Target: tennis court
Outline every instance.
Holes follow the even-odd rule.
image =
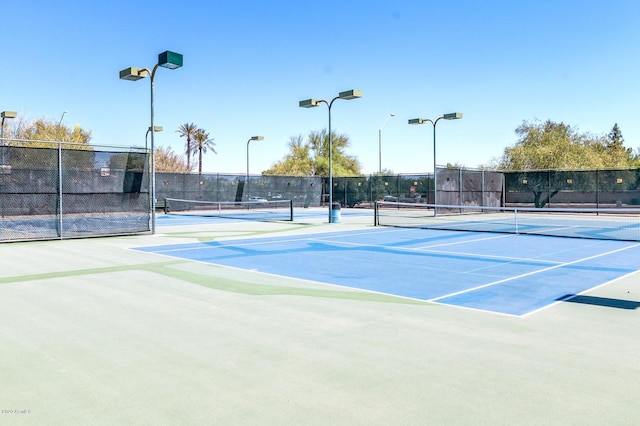
[[[0,339],[0,423],[19,424],[111,425],[116,424],[157,425],[191,424],[285,425],[546,424],[633,424],[638,419],[640,287],[636,242],[374,227],[370,210],[343,209],[341,223],[327,224],[327,209],[306,209],[296,213],[293,221],[272,222],[159,215],[157,234],[116,237],[0,244]]]
[[[163,255],[300,279],[450,305],[519,316],[529,314],[550,305],[570,298],[606,283],[636,272],[635,259],[640,258],[640,244],[632,242],[589,240],[523,235],[510,235],[434,230],[377,228],[357,231],[287,237],[278,237],[144,247],[139,250]]]

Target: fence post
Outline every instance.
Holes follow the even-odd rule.
[[[62,198],[63,194],[62,157],[62,151],[61,142],[58,142],[58,235],[62,240],[63,236],[63,225],[62,216],[63,200]]]
[[[459,194],[458,205],[463,205],[464,203],[463,181],[463,175],[462,168],[459,168],[459,183],[458,181],[459,189]],[[462,212],[462,210],[459,211]]]
[[[548,190],[547,207],[550,208],[552,207],[551,202],[551,170],[548,170],[547,174],[548,184]]]
[[[596,169],[596,207],[599,208],[600,208],[600,192],[599,173],[599,169]]]

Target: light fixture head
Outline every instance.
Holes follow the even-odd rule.
[[[136,81],[147,77],[148,73],[145,69],[141,70],[139,68],[131,67],[124,70],[120,71],[120,79],[132,81]]]
[[[453,112],[455,113],[448,113],[443,115],[443,118],[447,120],[459,119],[463,118],[463,114],[458,112]]]
[[[264,140],[264,137],[262,136],[253,136],[249,139],[252,141],[259,141]]]
[[[318,106],[320,102],[318,100],[314,99],[308,99],[299,102],[299,107],[304,108],[309,108],[316,107]]]
[[[158,65],[170,69],[175,69],[183,66],[183,55],[178,53],[169,51],[166,51],[158,55]]]
[[[17,114],[15,111],[4,111],[0,113],[0,117],[3,119],[7,119],[16,118]]]
[[[416,118],[414,119],[409,119],[407,123],[411,125],[424,124],[427,120],[423,118]]]
[[[362,96],[362,91],[358,90],[350,90],[348,91],[340,92],[338,96],[341,99],[349,100],[359,98],[363,97]]]

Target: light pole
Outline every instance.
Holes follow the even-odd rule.
[[[264,140],[264,137],[262,136],[253,136],[247,140],[247,168],[246,177],[247,183],[248,185],[249,177],[249,145],[251,141],[259,141]]]
[[[149,133],[152,131],[152,128],[150,127],[149,127],[146,133],[145,138],[145,149],[147,149],[147,141]],[[153,129],[153,132],[161,132],[163,131],[163,127],[161,126],[154,126]]]
[[[66,113],[70,112],[66,110],[62,113],[58,126],[59,127],[60,127],[63,119]]]
[[[3,147],[6,145],[4,137],[4,125],[5,119],[11,119],[16,117],[17,113],[13,111],[2,111],[0,114],[1,119],[0,132],[0,138]],[[0,165],[2,169],[0,169],[0,173],[2,174],[6,173],[5,168],[10,167],[5,164],[5,149],[2,149],[2,162]]]
[[[64,140],[65,138],[65,132],[62,131],[62,129],[61,124],[66,113],[68,113],[68,111],[66,109],[62,114],[60,119],[56,130],[57,134],[57,136],[56,136],[60,142]]]
[[[1,119],[0,138],[2,142],[3,147],[5,145],[4,132],[4,125],[5,119],[9,119],[16,118],[17,114],[16,112],[12,111],[2,111],[0,114]]]
[[[166,51],[158,55],[158,61],[152,70],[145,68],[137,68],[131,67],[119,72],[120,79],[132,81],[136,81],[144,78],[150,75],[150,128],[154,130],[154,84],[155,74],[159,66],[170,69],[175,69],[183,66],[183,55],[175,52]],[[155,187],[155,153],[154,132],[151,132],[151,154],[150,152],[151,163],[150,167],[151,171],[150,183],[151,195],[151,206],[152,212],[151,223],[152,233],[155,233],[155,210],[156,206]]]
[[[434,216],[438,215],[437,214],[437,193],[436,152],[436,126],[439,120],[442,119],[449,120],[460,119],[463,117],[463,113],[455,112],[453,113],[448,113],[434,120],[429,119],[421,118],[412,119],[408,120],[408,124],[412,125],[423,124],[426,122],[430,122],[433,127],[433,160],[434,182]]]
[[[340,92],[338,96],[329,101],[324,100],[308,99],[299,102],[299,107],[306,108],[318,107],[321,102],[328,106],[328,131],[329,153],[329,223],[333,223],[333,181],[332,158],[332,145],[331,122],[331,109],[334,101],[338,99],[348,100],[355,99],[362,97],[362,92],[359,90],[350,90],[348,91]]]
[[[388,115],[383,124],[380,128],[379,131],[379,174],[383,173],[382,172],[381,161],[381,137],[382,131],[390,118],[395,116],[396,115],[392,113]]]

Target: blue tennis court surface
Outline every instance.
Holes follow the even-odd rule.
[[[137,250],[203,262],[405,297],[449,305],[518,316],[522,316],[635,272],[640,254],[640,244],[632,242],[448,231],[389,228],[372,228],[357,231],[194,243],[138,248]]]

